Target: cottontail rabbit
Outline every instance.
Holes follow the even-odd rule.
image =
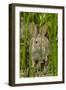
[[[32,58],[33,66],[34,68],[36,61],[38,62],[36,66],[39,67],[41,67],[41,63],[46,63],[44,65],[46,66],[48,64],[46,64],[48,61],[47,57],[49,53],[49,41],[47,37],[45,35],[47,31],[47,27],[46,24],[42,26],[39,30],[39,34],[37,31],[38,31],[37,26],[34,22],[33,22],[29,24],[29,30],[32,37],[31,38],[32,54]],[[39,63],[40,63],[40,64],[39,65]],[[44,67],[44,69],[45,69],[45,68]]]

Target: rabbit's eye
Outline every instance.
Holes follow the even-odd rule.
[[[37,45],[37,40],[36,43]]]

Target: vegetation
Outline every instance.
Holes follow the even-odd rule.
[[[58,23],[57,19],[58,21],[58,16],[57,14],[43,13],[34,13],[24,12],[20,12],[20,77],[34,77],[36,72],[36,67],[33,67],[32,56],[32,52],[31,39],[32,37],[30,31],[28,29],[29,23],[35,23],[36,27],[37,25],[38,31],[39,32],[41,32],[41,29],[40,28],[46,24],[47,28],[47,35],[46,35],[49,41],[49,53],[47,57],[48,57],[48,65],[47,65],[48,67],[47,74],[43,75],[46,76],[56,76],[58,73],[58,41],[57,37],[58,31]],[[39,68],[40,69],[41,69],[41,67]],[[41,70],[39,70],[41,71],[43,70]]]

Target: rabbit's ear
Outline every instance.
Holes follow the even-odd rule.
[[[42,25],[39,31],[39,32],[43,37],[45,35],[48,30],[48,26],[49,25],[45,24],[43,25]]]
[[[37,34],[37,26],[34,22],[30,22],[32,23],[29,23],[29,31],[31,35],[32,36],[36,36]]]

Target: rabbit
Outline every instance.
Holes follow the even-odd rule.
[[[49,41],[47,37],[45,37],[45,35],[47,31],[47,27],[46,27],[47,25],[46,24],[41,27],[40,30],[37,30],[37,25],[34,22],[29,23],[28,31],[29,30],[31,37],[31,46],[32,46],[32,57],[36,59],[38,58],[40,60],[41,59],[41,56],[42,56],[42,58],[45,58],[45,56],[47,56],[48,55],[48,45],[49,45]],[[21,30],[20,30],[20,36],[22,38],[24,37],[24,23],[23,23],[23,18],[21,18]],[[39,31],[39,33],[36,32]],[[34,55],[35,54],[35,55]],[[42,55],[41,55],[42,54]]]
[[[31,38],[32,54],[33,68],[34,66],[36,61],[38,61],[39,64],[40,62],[40,64],[44,62],[44,59],[46,63],[48,59],[47,58],[47,57],[49,53],[49,41],[47,37],[45,35],[47,31],[47,29],[46,24],[41,27],[39,31],[39,33],[37,33],[38,29],[37,31],[37,26],[34,22],[30,23],[29,30],[32,37]],[[38,66],[38,65],[37,64],[37,66]],[[40,65],[39,66],[40,68]]]

